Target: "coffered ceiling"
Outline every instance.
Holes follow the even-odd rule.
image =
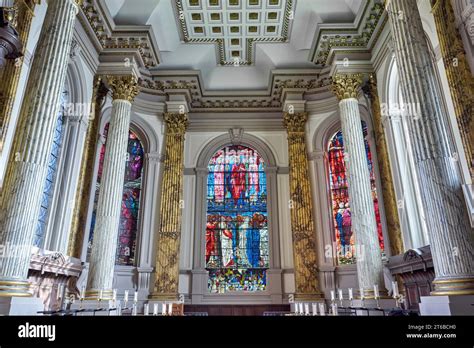
[[[84,0],[82,7],[85,21],[93,28],[99,49],[105,54],[110,53],[116,55],[121,51],[128,52],[136,50],[139,63],[146,69],[149,76],[188,71],[199,77],[203,94],[234,92],[265,93],[271,90],[273,71],[284,69],[320,71],[331,64],[336,52],[370,52],[385,22],[383,0]]]

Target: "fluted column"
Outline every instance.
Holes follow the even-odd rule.
[[[420,109],[419,113],[409,118],[410,136],[413,144],[414,160],[420,183],[421,193],[428,221],[428,230],[436,277],[434,281],[435,289],[431,295],[461,295],[474,294],[474,239],[462,191],[462,183],[457,163],[452,153],[453,143],[448,134],[449,120],[442,108],[440,98],[440,89],[436,82],[435,66],[430,54],[428,43],[424,32],[416,1],[408,0],[390,0],[387,7],[394,41],[396,45],[395,52],[399,70],[404,101],[412,109]]]
[[[474,180],[474,155],[473,151],[474,141],[474,78],[471,72],[463,45],[462,39],[456,27],[456,20],[451,0],[431,0],[433,5],[433,11],[442,54],[454,107],[463,145],[472,179]]]
[[[285,113],[284,118],[284,124],[288,134],[289,149],[290,181],[290,193],[291,201],[289,205],[290,209],[291,223],[293,242],[294,265],[295,279],[295,300],[300,301],[310,301],[319,299],[323,297],[319,287],[316,248],[315,242],[316,238],[314,227],[313,213],[310,182],[309,177],[308,155],[307,151],[305,127],[308,117],[307,113],[301,112],[299,113]]]
[[[88,278],[86,296],[89,299],[97,298],[102,289],[104,299],[111,298],[119,227],[125,170],[131,109],[133,100],[138,93],[137,79],[133,76],[128,76],[108,76],[107,80],[112,92],[113,100],[112,113],[107,138],[102,177],[99,193],[93,242],[90,260],[90,268]]]
[[[0,152],[2,152],[9,124],[15,98],[20,77],[23,64],[22,59],[16,60],[18,61],[8,60],[1,74],[0,85]],[[13,24],[18,33],[24,52],[27,43],[36,3],[34,0],[28,0],[26,1],[16,1],[15,5],[16,9],[16,19]]]
[[[68,255],[78,258],[81,258],[84,237],[87,226],[87,217],[90,200],[93,189],[92,185],[93,177],[90,172],[90,168],[94,168],[95,158],[95,154],[99,138],[100,114],[102,106],[108,91],[103,82],[101,76],[96,76],[94,82],[94,87],[92,99],[92,117],[90,118],[85,139],[77,188],[73,215],[69,237],[68,248]]]
[[[53,142],[53,136],[59,110],[61,92],[65,81],[75,19],[78,9],[77,1],[71,0],[51,1],[48,6],[27,85],[12,149],[8,164],[0,200],[0,244],[4,246],[6,254],[1,260],[0,267],[0,296],[27,296],[28,283],[27,278],[31,248],[40,210],[42,192],[47,174],[48,162]]]
[[[182,210],[184,163],[184,142],[188,121],[187,113],[165,113],[164,120],[166,124],[166,143],[163,167],[164,165],[161,193],[160,222],[160,228],[158,233],[154,291],[150,298],[160,300],[176,300],[178,296],[179,266],[179,258],[182,216]]]
[[[379,172],[381,181],[383,199],[385,215],[390,243],[391,255],[398,255],[404,252],[403,242],[398,211],[397,200],[394,187],[386,137],[382,117],[380,101],[377,88],[377,82],[374,75],[370,75],[368,83],[365,87],[364,91],[369,95],[371,102],[371,108],[372,112]]]
[[[345,158],[348,174],[348,188],[353,232],[355,236],[356,260],[359,288],[363,288],[366,298],[373,297],[373,291],[374,285],[378,285],[382,293],[385,289],[382,271],[383,267],[378,237],[376,219],[371,187],[369,171],[359,108],[358,99],[362,81],[362,77],[359,73],[352,75],[336,75],[333,79],[333,89],[340,102],[339,106],[343,137]]]

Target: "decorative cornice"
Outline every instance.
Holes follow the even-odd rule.
[[[358,24],[357,28],[353,29],[321,29],[318,36],[315,47],[311,56],[311,60],[318,66],[323,67],[329,65],[334,54],[330,53],[336,50],[351,50],[351,52],[359,51],[370,52],[378,38],[386,22],[386,18],[382,19],[385,13],[383,4],[383,0],[368,0],[366,5],[362,19]],[[381,21],[382,20],[382,25],[379,25]],[[375,30],[379,27],[379,30]]]
[[[338,74],[333,77],[333,91],[340,101],[341,100],[352,98],[358,98],[362,84],[362,74]]]
[[[114,100],[126,100],[133,103],[134,98],[138,95],[139,91],[138,87],[137,78],[131,75],[108,75],[106,78],[109,85],[112,91],[112,96]]]
[[[144,67],[149,68],[156,66],[160,63],[158,57],[158,52],[153,42],[151,26],[142,26],[135,28],[122,29],[118,26],[113,28],[107,20],[104,11],[96,1],[90,0],[81,0],[82,2],[80,6],[82,14],[79,18],[85,28],[90,28],[100,47],[100,52],[102,53],[110,51],[116,53],[121,50],[128,53],[132,50],[136,50],[142,60]]]

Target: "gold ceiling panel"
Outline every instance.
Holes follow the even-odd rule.
[[[187,43],[215,43],[217,47],[218,64],[225,66],[244,66],[251,65],[255,62],[254,53],[254,47],[256,43],[268,43],[287,42],[289,35],[289,27],[291,15],[293,10],[294,0],[175,0],[176,6],[177,20],[180,25],[183,39]]]

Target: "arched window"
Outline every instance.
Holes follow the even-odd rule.
[[[116,258],[116,265],[133,265],[135,260],[136,242],[139,223],[140,199],[144,158],[143,147],[135,132],[129,131],[126,167],[123,190],[123,194],[121,210]],[[106,142],[101,148],[93,212],[88,247],[88,256],[90,255],[93,239],[93,234],[96,216],[96,212],[103,169],[104,158],[106,146]],[[104,128],[104,136],[106,140],[107,138],[109,123]]]
[[[208,288],[211,293],[221,293],[241,291],[263,291],[266,287],[266,271],[269,267],[269,251],[266,178],[264,160],[255,150],[244,146],[228,146],[214,154],[208,165],[206,243],[205,251],[206,267],[209,273]]]
[[[328,151],[329,171],[333,221],[334,231],[336,239],[337,255],[338,264],[350,264],[355,263],[354,242],[354,237],[352,229],[351,212],[349,204],[349,196],[346,166],[344,160],[344,142],[342,132],[338,131],[329,142]],[[370,147],[366,138],[365,144],[371,184],[377,224],[378,236],[381,250],[384,251],[384,246],[382,228],[377,195],[375,174]],[[364,137],[367,138],[367,124],[363,121],[362,126]]]
[[[63,136],[63,123],[64,107],[68,100],[68,91],[62,91],[60,103],[61,104],[56,122],[53,139],[53,144],[49,158],[46,181],[45,182],[42,196],[40,212],[34,240],[34,246],[39,247],[43,247],[44,239],[46,232],[50,207],[54,193],[54,190],[59,159]]]

